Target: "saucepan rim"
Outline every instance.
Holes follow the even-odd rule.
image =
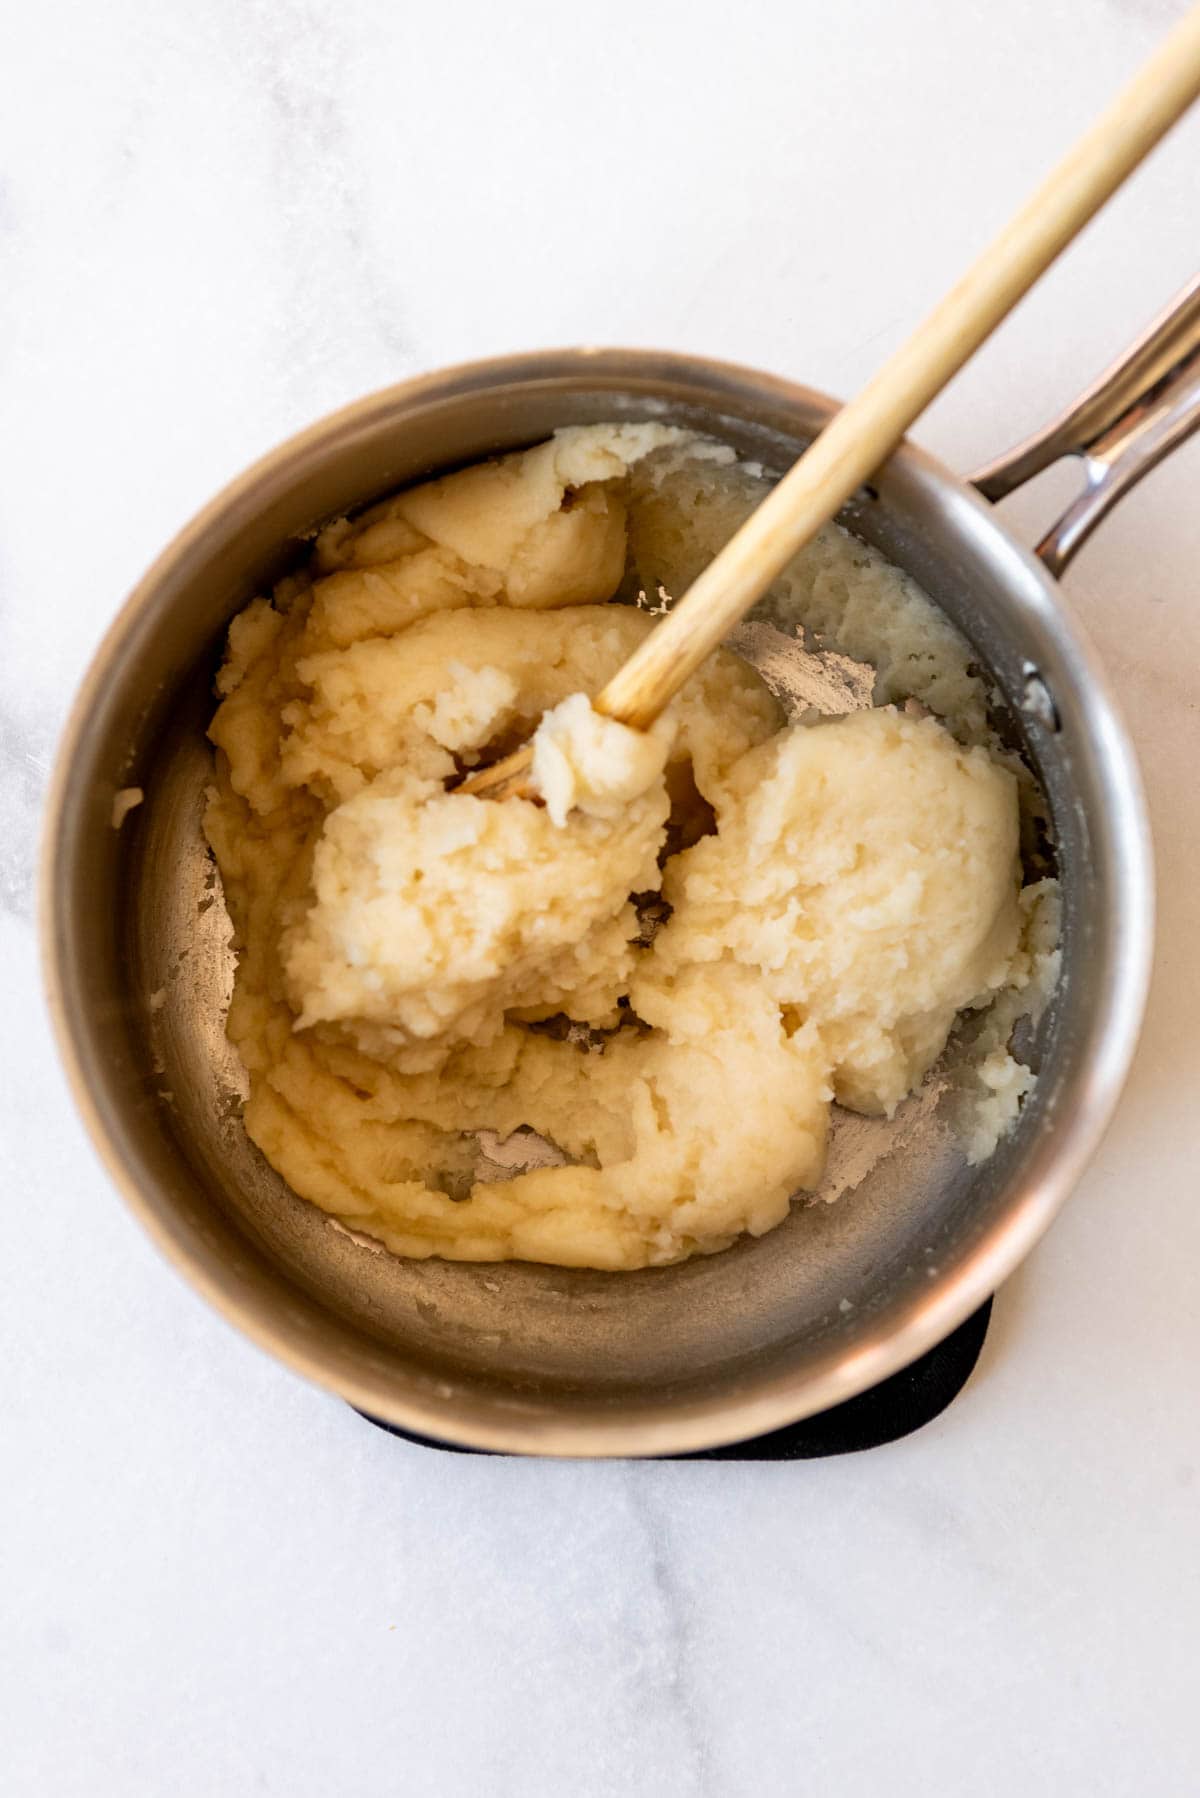
[[[72,787],[97,701],[131,634],[144,630],[174,572],[208,544],[210,555],[316,449],[327,457],[379,419],[468,392],[549,382],[580,387],[599,376],[616,393],[624,380],[639,398],[674,381],[706,382],[714,414],[724,389],[763,409],[773,401],[792,411],[830,415],[838,403],[810,388],[738,365],[683,353],[582,348],[515,355],[462,364],[379,390],[321,419],[253,463],[185,526],[132,591],[92,658],[60,740],[45,813],[39,905],[43,969],[53,1024],[75,1102],[118,1190],[158,1246],[200,1293],[256,1344],[361,1409],[418,1434],[477,1449],[583,1456],[673,1455],[742,1440],[799,1420],[866,1389],[931,1348],[987,1299],[1033,1247],[1076,1183],[1107,1128],[1135,1049],[1149,981],[1153,928],[1153,881],[1146,811],[1134,752],[1098,662],[1053,580],[966,482],[908,440],[894,455],[970,509],[1000,538],[1055,613],[1086,687],[1087,719],[1119,803],[1095,826],[1113,874],[1115,915],[1108,921],[1102,1004],[1083,1052],[1087,1059],[1086,1103],[1057,1120],[1051,1145],[1042,1144],[1030,1179],[1014,1180],[1012,1203],[961,1268],[939,1274],[896,1326],[822,1370],[779,1375],[756,1390],[666,1402],[663,1415],[588,1414],[576,1420],[538,1418],[535,1406],[497,1407],[451,1418],[428,1391],[398,1393],[385,1377],[323,1350],[279,1305],[271,1316],[153,1182],[141,1179],[126,1151],[118,1103],[105,1089],[105,1068],[82,1008],[71,1000],[70,903],[61,869],[69,847]]]

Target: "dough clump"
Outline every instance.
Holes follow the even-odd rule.
[[[654,625],[640,609],[607,603],[679,525],[679,492],[721,491],[732,452],[664,425],[569,428],[547,443],[418,487],[320,533],[308,568],[233,620],[211,733],[219,758],[205,825],[221,871],[240,958],[227,1028],[249,1072],[246,1130],[297,1193],[400,1254],[632,1269],[714,1251],[781,1222],[793,1194],[820,1182],[832,1102],[889,1115],[941,1054],[956,1017],[1026,978],[1015,778],[987,749],[889,705],[790,725],[763,679],[731,652],[713,655],[649,734],[598,716],[588,702]],[[488,801],[447,790],[461,773],[534,733],[534,776],[544,800]],[[479,1132],[503,1138],[536,1131],[562,1163],[481,1179]],[[937,677],[975,703],[956,638]],[[854,585],[841,532],[818,549]],[[873,558],[865,584],[874,605],[886,565]]]

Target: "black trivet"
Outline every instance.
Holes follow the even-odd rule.
[[[671,1458],[688,1459],[776,1461],[813,1458],[862,1451],[902,1438],[937,1417],[958,1394],[975,1366],[987,1332],[992,1306],[991,1299],[939,1344],[908,1366],[860,1395],[795,1424],[740,1443]],[[376,1427],[424,1447],[461,1454],[488,1453],[421,1436],[360,1412]]]

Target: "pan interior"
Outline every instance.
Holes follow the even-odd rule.
[[[155,1134],[155,1161],[243,1250],[296,1318],[336,1320],[344,1346],[357,1344],[402,1387],[417,1374],[439,1391],[588,1407],[656,1405],[673,1395],[728,1389],[851,1347],[916,1301],[991,1229],[1054,1082],[1042,1081],[1017,1126],[986,1165],[970,1170],[956,1146],[936,1081],[909,1100],[890,1123],[838,1113],[824,1187],[767,1236],[676,1267],[615,1275],[522,1264],[482,1265],[397,1260],[295,1197],[249,1142],[240,1123],[243,1070],[222,1029],[233,969],[228,922],[200,822],[212,765],[205,735],[224,624],[247,596],[273,579],[287,558],[277,539],[208,569],[204,604],[189,611],[181,590],[159,631],[171,633],[170,669],[147,706],[140,741],[125,742],[117,784],[140,784],[148,797],[122,828],[113,867],[117,904],[110,970],[129,1086],[138,1088],[138,1131]],[[385,477],[315,503],[297,495],[290,533],[438,467],[537,440],[557,423],[665,415],[722,437],[743,455],[780,470],[800,451],[802,435],[697,407],[602,391],[546,398],[510,418],[494,407],[462,454],[441,459],[395,446]],[[923,582],[968,638],[996,686],[998,724],[1009,741],[1033,756],[1019,718],[1022,658],[973,602],[970,574],[921,534],[902,493],[891,503],[886,480],[848,509],[844,522]],[[831,670],[761,619],[742,627],[735,644],[794,708],[810,703]],[[1050,1007],[1031,1052],[1036,1067],[1055,1038],[1057,1007]],[[853,696],[854,669],[841,665],[832,672]]]

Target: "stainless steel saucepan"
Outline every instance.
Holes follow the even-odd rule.
[[[1125,1076],[1142,1014],[1153,937],[1151,856],[1137,766],[1100,668],[1054,578],[1108,507],[1200,422],[1200,282],[1063,418],[970,484],[906,443],[844,512],[843,522],[917,579],[968,639],[999,693],[997,724],[1033,767],[1048,797],[1065,904],[1062,980],[1033,1045],[1041,1075],[1016,1127],[986,1164],[968,1169],[934,1108],[892,1136],[865,1180],[834,1205],[800,1205],[769,1235],[676,1267],[617,1275],[534,1266],[402,1261],[354,1239],[291,1193],[247,1140],[239,1116],[240,1069],[222,1028],[233,968],[226,917],[201,829],[214,672],[230,617],[293,562],[312,527],[415,479],[544,438],[557,426],[615,419],[668,419],[720,437],[745,456],[782,472],[836,409],[832,399],[760,373],[688,356],[586,349],[502,358],[415,380],[363,400],[291,440],[229,487],[169,547],[128,601],[93,662],[65,733],[49,806],[43,892],[45,962],[53,1015],[76,1097],[110,1172],[149,1231],[191,1282],[255,1341],[379,1419],[460,1445],[558,1455],[663,1455],[750,1438],[856,1394],[925,1351],[995,1291],[1045,1229],[1100,1140]],[[1012,539],[986,504],[1064,454],[1083,457],[1085,491],[1033,555]],[[146,801],[113,829],[114,794],[140,786]]]

